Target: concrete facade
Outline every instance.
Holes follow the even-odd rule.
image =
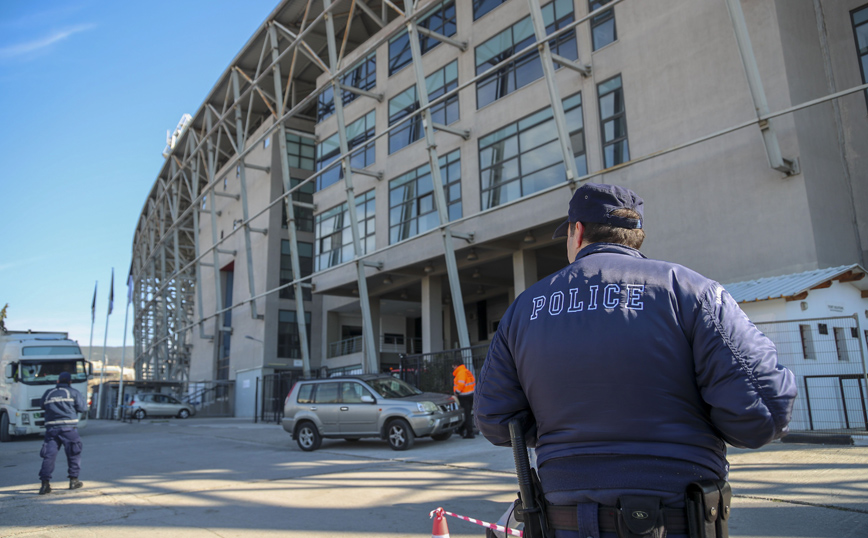
[[[464,43],[464,50],[443,41],[422,55],[422,71],[426,76],[456,61],[458,120],[435,133],[436,154],[441,158],[459,151],[461,215],[426,232],[390,242],[390,192],[396,179],[429,163],[431,152],[425,136],[389,154],[390,101],[418,82],[413,63],[389,76],[390,42],[409,27],[423,26],[428,10],[452,2],[424,2],[417,15],[399,14],[379,1],[366,2],[385,24],[381,29],[366,12],[335,1],[334,18],[320,17],[321,2],[304,19],[304,2],[283,1],[226,71],[192,123],[199,150],[178,155],[179,168],[200,175],[201,188],[189,205],[208,209],[212,191],[217,214],[199,213],[196,292],[190,294],[189,320],[178,324],[189,352],[189,379],[235,378],[236,370],[301,371],[301,356],[279,357],[280,311],[295,312],[295,301],[279,298],[281,241],[290,239],[289,229],[280,227],[284,192],[279,138],[284,128],[315,136],[318,148],[344,126],[373,112],[375,120],[374,160],[363,171],[350,173],[351,192],[343,179],[314,193],[314,219],[360,195],[374,192],[374,248],[302,277],[311,286],[309,361],[311,370],[366,369],[364,335],[372,334],[378,371],[397,366],[399,354],[455,349],[464,330],[473,345],[488,342],[508,304],[527,286],[566,264],[563,243],[549,238],[564,217],[571,190],[584,180],[625,185],[645,198],[646,256],[679,262],[724,283],[868,261],[868,115],[865,92],[859,91],[770,118],[784,157],[798,161],[799,172],[789,176],[771,168],[727,3],[624,0],[613,5],[617,39],[594,52],[590,20],[567,31],[575,36],[575,64],[591,67],[589,77],[566,66],[555,70],[553,84],[562,101],[581,94],[581,115],[571,114],[569,149],[585,148],[586,176],[545,186],[488,209],[481,179],[481,140],[498,130],[551,107],[551,89],[544,75],[477,110],[476,51],[480,45],[529,16],[532,5],[522,0],[508,0],[474,21],[473,2],[454,2],[455,33],[449,39]],[[850,12],[868,6],[864,0],[763,0],[740,2],[770,111],[777,113],[863,84]],[[148,249],[153,211],[147,203],[134,243],[133,275],[137,283],[137,353],[141,363],[161,362],[160,336],[146,322],[161,328],[159,292],[149,291],[149,275],[160,262]],[[605,170],[598,85],[620,76],[630,161]],[[376,84],[366,90],[381,97],[359,96],[323,121],[316,122],[316,96],[372,53],[376,59]],[[268,32],[289,29],[298,36],[309,23],[304,48],[283,32],[278,46],[286,109],[274,103],[247,106],[246,94],[273,102],[275,89],[268,74]],[[220,324],[226,321],[217,301],[230,266],[233,276],[228,370],[218,372]],[[233,122],[235,108],[261,124],[246,129],[249,151],[217,141],[213,122]],[[244,99],[233,100],[227,81],[237,67],[254,81],[243,85]],[[588,1],[556,0],[557,9],[571,11],[573,22],[588,17]],[[216,153],[217,171],[205,173],[207,144],[212,138],[223,153]],[[219,193],[239,194],[241,162],[245,163],[248,219],[242,201]],[[315,244],[314,257],[325,245],[316,232],[297,231],[297,241]],[[310,169],[289,169],[292,179],[315,181],[320,174]],[[462,309],[455,308],[452,286],[460,282]],[[171,183],[172,169],[168,163],[157,183]],[[329,42],[327,20],[337,25],[337,35]],[[344,55],[332,70],[330,52]],[[354,21],[345,42],[343,34],[347,19]],[[362,271],[367,301],[359,297]],[[244,226],[268,231],[245,235]],[[457,234],[445,250],[445,233]],[[541,149],[523,159],[545,158]],[[449,274],[452,249],[456,274]],[[469,131],[467,139],[448,131]]]

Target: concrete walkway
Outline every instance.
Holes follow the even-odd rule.
[[[239,419],[175,419],[127,424],[94,420],[82,433],[85,446],[81,490],[65,490],[65,458],[60,456],[54,482],[58,489],[50,495],[37,496],[40,437],[0,444],[0,536],[65,538],[122,537],[257,537],[261,536],[304,537],[360,536],[429,538],[432,531],[428,513],[440,505],[450,511],[494,522],[513,499],[516,488],[511,450],[492,446],[481,437],[467,441],[454,436],[443,443],[421,438],[409,452],[393,452],[383,441],[324,441],[321,449],[311,453],[301,451],[280,426]],[[731,479],[735,496],[730,536],[742,538],[763,537],[868,537],[868,447],[776,443],[757,451],[731,449]],[[483,528],[451,518],[447,519],[451,536],[483,536]]]

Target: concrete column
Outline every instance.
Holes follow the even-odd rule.
[[[514,296],[517,296],[530,286],[538,281],[536,261],[536,253],[532,250],[520,250],[513,253],[514,292]]]
[[[421,281],[422,297],[422,353],[438,352],[443,350],[443,320],[441,299],[442,287],[440,277],[424,276]]]

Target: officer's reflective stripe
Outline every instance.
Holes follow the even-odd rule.
[[[46,404],[50,403],[63,402],[75,402],[74,398],[52,398],[45,401]]]
[[[79,421],[76,419],[72,419],[68,420],[58,420],[47,422],[46,421],[45,426],[56,425],[61,425],[77,424]]]

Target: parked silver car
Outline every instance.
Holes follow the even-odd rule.
[[[323,438],[341,438],[352,441],[365,437],[375,437],[387,440],[392,450],[405,450],[411,448],[416,437],[429,436],[439,441],[448,439],[463,422],[463,414],[457,399],[451,395],[423,392],[401,380],[388,375],[369,374],[357,376],[322,379],[303,380],[296,383],[285,400],[283,427],[295,439],[302,450],[309,451],[318,449]]]
[[[131,400],[128,405],[127,414],[139,419],[143,419],[148,416],[166,416],[182,418],[187,418],[195,414],[195,410],[193,406],[182,402],[169,395],[158,393],[138,393],[133,395]]]

